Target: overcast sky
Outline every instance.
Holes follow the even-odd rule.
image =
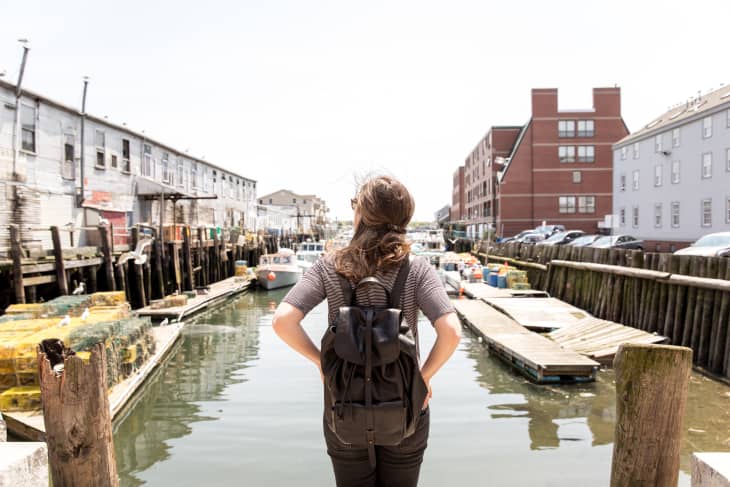
[[[426,220],[451,199],[451,176],[491,125],[524,124],[530,116],[530,88],[559,87],[561,108],[591,108],[591,87],[620,85],[624,116],[630,130],[636,130],[676,102],[729,82],[730,2],[726,1],[477,1],[320,1],[308,0],[214,1],[65,1],[0,0],[0,71],[7,70],[6,79],[15,82],[21,53],[18,37],[30,38],[31,51],[24,86],[67,104],[80,106],[83,74],[91,77],[87,111],[146,133],[173,146],[259,181],[259,196],[284,187],[300,193],[314,193],[328,200],[332,217],[351,218],[348,200],[355,192],[354,178],[369,171],[390,173],[404,181],[416,197],[416,218]]]

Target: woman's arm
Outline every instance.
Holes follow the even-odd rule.
[[[320,361],[320,353],[318,349],[304,330],[301,325],[301,321],[304,317],[304,313],[294,306],[283,301],[277,308],[273,320],[272,325],[275,332],[284,342],[300,354],[314,363],[319,368],[321,374]]]
[[[435,343],[427,359],[421,369],[421,373],[428,387],[428,395],[424,403],[423,408],[427,407],[432,392],[430,382],[432,378],[448,360],[456,349],[461,338],[461,325],[457,315],[453,312],[449,312],[436,319],[434,326],[437,336]]]

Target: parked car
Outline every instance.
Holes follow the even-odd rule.
[[[688,255],[711,256],[723,256],[730,257],[730,232],[722,232],[705,235],[699,239],[689,247],[674,252],[675,255]]]
[[[615,235],[613,236],[606,236],[599,238],[589,246],[591,247],[600,248],[611,248],[634,249],[643,250],[644,241],[629,235]]]
[[[568,243],[566,245],[570,246],[581,247],[588,246],[595,242],[598,238],[604,237],[601,235],[584,235],[579,237]]]
[[[559,232],[565,232],[566,230],[564,225],[542,225],[535,228],[533,232],[537,233],[541,233],[545,234],[546,238],[551,236]]]
[[[585,232],[578,230],[569,231],[559,232],[554,234],[545,240],[537,243],[537,245],[544,245],[548,246],[568,244],[577,238],[585,235]]]
[[[525,230],[521,232],[512,237],[505,237],[501,239],[499,239],[497,243],[505,243],[515,241],[520,241],[520,239],[526,235],[534,232],[534,230]]]
[[[532,232],[534,233],[529,233],[520,237],[520,239],[515,241],[523,243],[536,243],[545,240],[546,236],[542,233],[538,233]]]

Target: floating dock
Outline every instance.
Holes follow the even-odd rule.
[[[228,298],[247,290],[251,284],[251,280],[243,277],[232,277],[216,282],[210,285],[206,294],[200,294],[187,300],[187,305],[162,308],[153,308],[149,305],[136,311],[139,316],[148,316],[154,321],[161,321],[165,319],[176,320],[180,321],[185,317],[203,310],[211,306],[221,302]]]
[[[463,280],[458,272],[454,271],[448,271],[444,273],[446,285],[457,290],[457,294],[461,287],[464,291],[464,295],[474,299],[479,299],[503,297],[507,298],[512,297],[550,297],[546,292],[537,290],[521,290],[501,288],[490,286],[483,282],[470,282]]]
[[[557,343],[543,336],[528,330],[509,317],[480,300],[459,299],[452,301],[461,320],[481,337],[489,347],[490,351],[534,382],[541,383],[580,382],[594,381],[600,364],[574,351],[564,349]],[[512,299],[516,301],[523,299]]]
[[[578,323],[592,316],[587,312],[555,298],[544,298],[522,297],[518,299],[511,297],[488,297],[481,299],[485,302],[513,319],[518,323],[530,330],[544,332],[560,329]]]
[[[168,354],[180,336],[183,324],[178,322],[162,327],[153,327],[150,332],[155,340],[155,353],[134,374],[112,387],[109,391],[109,399],[112,420],[119,413],[146,379]],[[4,412],[3,415],[9,432],[23,440],[34,441],[45,441],[45,429],[42,411],[29,411],[27,412]]]
[[[547,336],[562,347],[587,356],[604,365],[611,365],[620,345],[624,343],[645,344],[667,343],[668,338],[660,335],[650,333],[613,322],[592,317],[588,317],[570,326],[550,332]]]

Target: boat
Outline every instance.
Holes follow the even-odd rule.
[[[299,245],[296,253],[297,265],[301,268],[302,272],[306,272],[325,252],[325,246],[324,242],[304,242]]]
[[[290,286],[296,283],[302,275],[302,271],[297,264],[296,256],[293,250],[286,248],[281,248],[278,253],[262,255],[260,258],[259,264],[256,269],[256,273],[258,284],[265,289],[270,290]]]

